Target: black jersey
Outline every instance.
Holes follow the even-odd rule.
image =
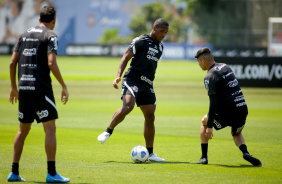
[[[216,95],[217,100],[217,104],[216,111],[219,112],[226,112],[231,111],[237,109],[241,107],[246,107],[246,103],[241,89],[235,76],[233,72],[229,66],[223,63],[215,63],[208,71],[204,78],[204,83],[209,95]]]
[[[131,62],[130,67],[126,73],[124,74],[129,76],[134,74],[132,73],[137,73],[138,77],[140,76],[144,76],[148,79],[152,81],[154,80],[158,62],[162,54],[163,50],[163,45],[161,42],[157,42],[152,39],[148,34],[144,34],[140,36],[136,38],[135,38],[129,46],[128,49],[134,53],[134,57],[133,57]]]
[[[52,92],[52,88],[50,74],[50,69],[48,63],[47,53],[53,52],[57,53],[57,35],[51,30],[45,27],[36,26],[36,27],[31,28],[24,32],[19,38],[15,46],[14,51],[19,53],[18,64],[18,83],[20,92]]]

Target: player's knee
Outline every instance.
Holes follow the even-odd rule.
[[[146,122],[148,121],[149,122],[154,122],[155,118],[155,117],[154,113],[151,113],[145,116]]]
[[[127,114],[131,112],[134,108],[134,104],[132,107],[132,105],[128,105],[122,108],[123,113]]]
[[[242,130],[239,131],[234,133],[231,129],[231,134],[233,137],[240,136],[240,135],[242,131]]]

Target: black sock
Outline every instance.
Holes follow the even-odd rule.
[[[201,144],[202,154],[202,158],[207,158],[208,147],[208,143],[203,143]]]
[[[47,164],[48,168],[46,169],[48,169],[48,173],[52,176],[55,176],[56,175],[55,162],[56,161],[48,161]]]
[[[247,146],[245,144],[241,144],[239,147],[239,148],[242,152],[244,154],[245,153],[249,153],[247,150]]]
[[[109,128],[107,128],[106,131],[107,132],[111,135],[113,132],[113,130]]]
[[[12,166],[12,170],[13,174],[18,175],[19,173],[19,163],[14,163],[13,161]]]
[[[153,154],[153,148],[147,148],[147,149],[149,153],[149,156],[152,152]]]

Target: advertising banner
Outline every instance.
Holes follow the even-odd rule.
[[[249,87],[282,87],[282,57],[260,57],[262,58],[256,57],[215,57],[215,61],[218,63],[225,63],[229,65],[232,69],[235,75],[239,82],[240,86]]]

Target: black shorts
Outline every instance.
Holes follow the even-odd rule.
[[[121,99],[122,99],[124,95],[129,94],[135,97],[137,106],[139,107],[141,105],[146,105],[155,104],[156,106],[156,98],[155,93],[153,87],[153,85],[151,85],[146,82],[141,80],[133,79],[123,78],[122,83],[122,94]]]
[[[247,107],[242,107],[244,108],[240,108],[240,109],[227,112],[216,112],[214,121],[214,125],[213,125],[216,130],[219,130],[224,128],[228,126],[230,126],[233,133],[233,135],[235,135],[243,129],[245,125],[247,116],[248,115],[248,111]]]
[[[55,101],[53,93],[36,93],[20,92],[19,95],[19,111],[18,115],[19,117],[19,121],[23,123],[32,123],[36,118],[37,123],[44,122],[56,119],[58,118],[57,107],[56,109]]]

